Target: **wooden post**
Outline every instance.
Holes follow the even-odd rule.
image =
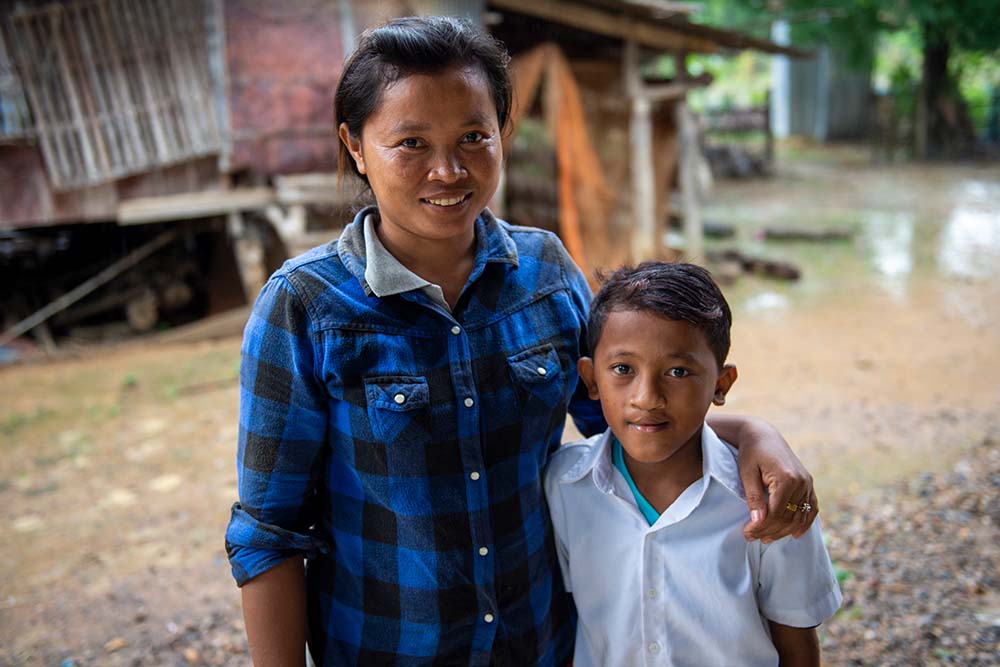
[[[651,101],[644,91],[639,63],[638,44],[633,38],[625,42],[624,59],[624,72],[626,89],[631,99],[630,138],[630,164],[632,187],[632,209],[633,227],[631,237],[631,260],[635,263],[654,258],[661,242],[656,236],[655,174],[651,114]]]
[[[680,171],[681,207],[683,212],[686,260],[693,262],[703,259],[703,229],[697,189],[697,172],[698,162],[697,151],[700,151],[694,119],[684,100],[678,100],[676,107],[676,124],[678,129],[680,149]]]

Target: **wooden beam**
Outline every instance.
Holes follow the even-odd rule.
[[[120,225],[140,224],[172,220],[191,219],[232,213],[245,210],[262,209],[275,203],[277,199],[275,191],[268,187],[257,187],[228,190],[216,190],[132,199],[124,201],[119,206],[117,220]]]
[[[585,6],[565,0],[490,0],[488,4],[493,7],[540,18],[590,32],[624,40],[634,39],[641,46],[661,50],[678,50],[702,53],[714,53],[718,46],[712,41],[687,34],[682,30],[639,20],[621,14]]]

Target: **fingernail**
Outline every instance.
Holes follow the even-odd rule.
[[[750,513],[752,522],[756,522],[760,521],[761,517],[761,511],[758,509],[753,509]]]

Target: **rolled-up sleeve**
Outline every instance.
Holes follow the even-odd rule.
[[[234,504],[226,533],[226,548],[235,580],[240,585],[294,555],[310,556],[327,548],[310,533],[315,517],[316,463],[326,441],[327,417],[327,394],[316,373],[317,353],[310,318],[301,300],[287,279],[276,275],[265,286],[258,297],[244,333],[240,379],[239,437],[237,458],[239,501]]]
[[[579,348],[582,356],[587,356],[589,352],[587,342],[587,327],[590,305],[593,295],[584,275],[565,249],[561,248],[563,256],[563,269],[570,291],[572,300],[580,322],[580,332]],[[603,432],[607,427],[599,402],[590,398],[585,383],[579,378],[568,407],[568,411],[579,431],[586,437]]]
[[[829,555],[823,542],[818,518],[806,533],[798,539],[787,537],[762,547],[759,582],[759,605],[764,616],[771,621],[792,627],[805,628],[817,626],[832,616],[841,605],[842,596]]]

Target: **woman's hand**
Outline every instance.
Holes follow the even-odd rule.
[[[714,414],[708,420],[710,425],[722,438],[738,448],[738,466],[752,519],[744,526],[744,534],[747,540],[759,539],[767,543],[789,535],[800,537],[811,525],[818,513],[818,500],[815,494],[812,477],[795,455],[779,432],[767,422],[756,418],[721,414]]]

